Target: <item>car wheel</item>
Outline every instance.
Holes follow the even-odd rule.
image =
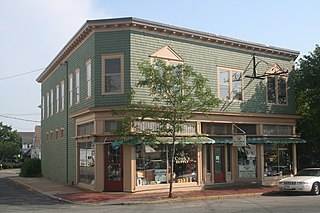
[[[315,195],[319,195],[320,191],[319,187],[319,183],[314,183],[312,187],[312,193]]]

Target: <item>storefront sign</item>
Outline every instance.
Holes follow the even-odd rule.
[[[246,135],[233,135],[233,146],[246,146]]]
[[[175,162],[178,164],[185,164],[189,163],[190,159],[189,155],[188,157],[186,153],[182,152],[180,152],[180,154],[179,152],[175,158]]]

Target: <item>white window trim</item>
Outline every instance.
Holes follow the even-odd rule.
[[[223,67],[217,67],[218,86],[218,95],[219,99],[226,101],[235,101],[240,102],[244,101],[244,94],[243,87],[244,89],[243,75],[243,71],[241,70],[229,68]],[[241,72],[241,90],[242,88],[241,97],[242,99],[240,100],[231,98],[232,92],[232,83],[231,84],[230,82],[232,82],[232,73],[233,71],[236,72]],[[229,95],[230,99],[224,99],[220,97],[220,71],[223,70],[229,71],[229,84]]]
[[[74,103],[78,104],[80,101],[80,70],[78,67],[75,71],[75,88],[76,102]]]
[[[105,55],[102,55],[101,63],[102,67],[102,95],[109,95],[120,94],[124,94],[124,55],[122,54],[109,54]],[[114,92],[106,92],[105,89],[105,60],[108,59],[117,59],[115,58],[120,58],[120,89],[121,87],[120,91]]]
[[[71,107],[73,103],[73,74],[71,73],[68,78],[68,90],[69,88],[68,93],[69,101],[68,106]]]
[[[53,116],[54,110],[54,93],[52,88],[50,91],[50,116]]]
[[[57,84],[56,87],[56,112],[58,113],[60,110],[60,84]]]
[[[60,93],[62,94],[60,95],[61,101],[61,111],[65,110],[64,109],[65,99],[64,101],[65,95],[65,88],[64,81],[61,81],[60,85],[61,85]]]
[[[276,101],[275,103],[269,102],[268,95],[268,77],[272,77],[272,74],[265,78],[267,79],[265,80],[266,84],[266,98],[267,104],[271,105],[275,105],[286,106],[288,105],[288,78],[287,76],[279,75],[274,75],[275,85],[275,89]],[[284,79],[286,84],[286,103],[279,103],[279,94],[278,83],[278,79],[279,77]],[[267,73],[270,74],[272,73]]]
[[[92,66],[91,59],[89,59],[86,63],[86,98],[90,98],[92,94]],[[88,69],[89,68],[91,69]]]
[[[42,105],[41,109],[42,121],[45,117],[45,103],[44,96],[42,96]]]
[[[50,99],[49,92],[47,92],[46,95],[47,96],[46,99],[46,117],[49,118],[50,112]]]

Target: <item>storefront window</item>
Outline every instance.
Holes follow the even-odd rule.
[[[79,143],[79,182],[92,185],[94,184],[94,178],[95,160],[95,156],[94,147],[92,143],[90,142],[86,142],[88,143]]]
[[[256,145],[248,144],[244,147],[238,147],[238,164],[239,174],[239,178],[255,178],[256,176]]]
[[[145,185],[164,184],[168,184],[170,180],[171,168],[171,152],[169,148],[171,145],[160,144],[156,144],[152,145],[143,144],[136,146],[136,164],[137,186]],[[196,173],[197,169],[196,165],[196,147],[189,145],[185,146],[177,145],[176,148],[176,154],[174,158],[174,168],[173,181],[177,183],[194,182],[196,181]]]
[[[267,176],[276,176],[287,175],[291,174],[293,169],[293,165],[291,155],[292,157],[291,146],[288,144],[265,144],[264,147],[264,168],[265,170],[264,175]]]

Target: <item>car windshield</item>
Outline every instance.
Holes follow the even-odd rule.
[[[303,170],[299,172],[296,176],[320,176],[320,170]]]

